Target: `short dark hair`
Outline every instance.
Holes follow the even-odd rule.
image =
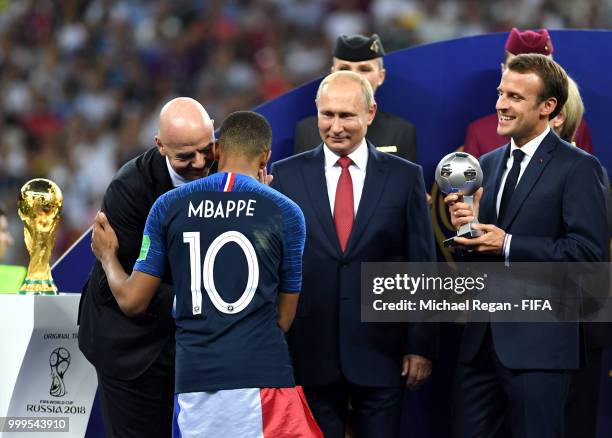
[[[226,152],[237,153],[247,156],[249,158],[254,158],[263,152],[270,151],[272,142],[272,129],[266,118],[257,113],[250,111],[237,111],[230,114],[223,122],[220,128],[219,135],[219,147]]]
[[[555,98],[557,101],[556,109],[549,115],[549,120],[557,116],[563,107],[567,100],[568,94],[568,76],[564,69],[557,63],[548,57],[540,54],[520,54],[509,60],[506,66],[507,69],[520,73],[534,73],[541,79],[543,84],[539,94],[539,98],[540,102],[550,98]]]
[[[6,214],[6,210],[4,204],[5,203],[0,202],[0,216],[5,216]]]

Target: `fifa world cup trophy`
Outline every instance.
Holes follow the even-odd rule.
[[[469,154],[461,152],[454,152],[442,158],[437,167],[435,173],[435,179],[441,191],[445,194],[459,192],[463,193],[463,201],[473,207],[473,194],[479,189],[482,184],[483,178],[483,173],[478,161],[476,158]],[[472,238],[481,235],[481,232],[472,228],[472,225],[478,223],[477,216],[472,222],[462,225],[457,232],[458,237]],[[454,237],[444,241],[443,244],[446,247],[455,245]]]
[[[55,183],[46,179],[34,179],[29,181],[21,188],[18,209],[19,215],[24,224],[24,236],[26,247],[30,256],[30,260],[25,281],[19,293],[24,294],[36,294],[53,295],[57,294],[57,288],[53,280],[49,264],[56,236],[57,226],[59,222],[61,208],[63,204],[63,196],[61,191]]]

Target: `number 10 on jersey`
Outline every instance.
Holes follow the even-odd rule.
[[[252,244],[245,235],[237,231],[227,231],[218,236],[207,249],[203,264],[201,263],[200,240],[200,232],[183,232],[183,242],[189,244],[190,262],[190,285],[192,301],[192,309],[193,315],[202,315],[202,284],[214,307],[222,313],[235,314],[245,309],[253,299],[259,282],[259,267],[256,253]],[[217,255],[223,246],[231,242],[236,243],[242,250],[246,258],[248,269],[248,276],[245,289],[242,294],[235,302],[229,303],[222,298],[216,288],[214,278],[214,266]]]

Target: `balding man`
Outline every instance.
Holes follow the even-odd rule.
[[[165,277],[145,312],[136,318],[128,318],[120,310],[112,294],[100,263],[96,262],[82,295],[79,318],[79,347],[97,371],[105,428],[108,437],[171,437],[174,387],[174,325],[171,313],[173,298],[170,276]],[[111,182],[105,194],[102,208],[116,232],[119,241],[118,258],[125,271],[130,272],[140,252],[146,218],[155,200],[166,192],[185,183],[208,175],[213,158],[214,129],[212,121],[201,104],[190,98],[180,97],[170,101],[161,109],[158,134],[155,138],[156,146],[124,165]]]
[[[288,335],[288,340],[298,384],[303,385],[309,405],[326,438],[344,438],[349,401],[354,413],[354,427],[357,437],[398,437],[403,385],[417,386],[427,379],[431,371],[431,359],[437,348],[437,326],[361,322],[360,280],[362,262],[408,261],[426,262],[435,260],[432,228],[425,197],[425,187],[421,168],[407,160],[378,151],[366,138],[366,133],[377,112],[371,84],[355,72],[339,71],[328,76],[321,82],[317,95],[318,127],[323,143],[314,149],[273,164],[273,186],[301,206],[306,220],[307,235],[303,261],[303,285],[295,321]]]

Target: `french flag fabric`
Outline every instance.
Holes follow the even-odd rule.
[[[302,388],[298,386],[290,388],[251,388],[188,393],[183,393],[175,395],[174,438],[197,438],[209,437],[214,438],[229,437],[252,438],[324,438],[308,406]]]
[[[228,172],[223,178],[222,183],[224,192],[231,192],[234,184],[236,175],[234,173]]]

